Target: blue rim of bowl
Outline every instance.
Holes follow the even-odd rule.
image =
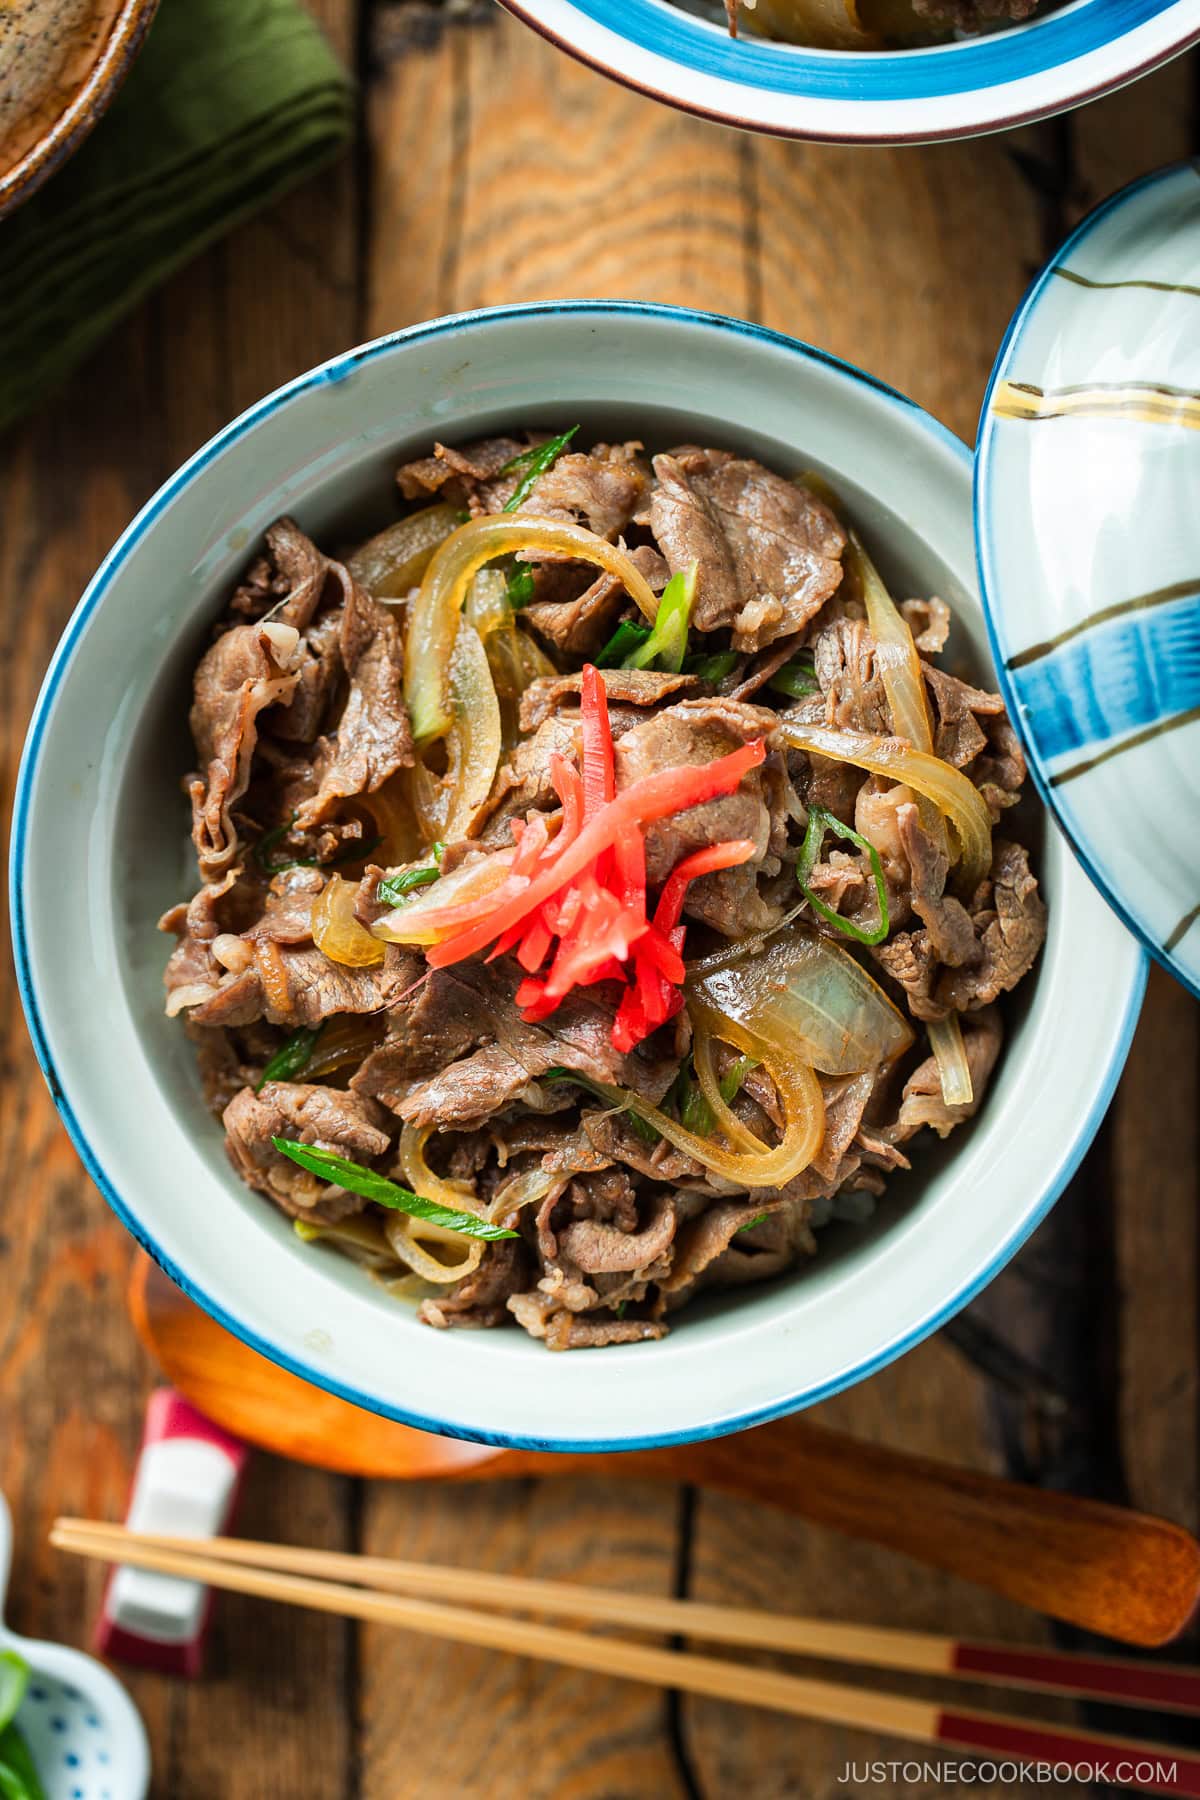
[[[776,135],[832,142],[922,142],[967,137],[1032,120],[1080,104],[1142,75],[1200,40],[1200,26],[1182,0],[1076,0],[1061,10],[973,38],[927,48],[887,52],[822,50],[741,35],[734,41],[720,27],[687,12],[670,0],[567,0],[571,10],[639,50],[662,59],[703,80],[719,81],[731,92],[842,104],[849,110],[959,98],[982,93],[1019,93],[1025,81],[1077,64],[1154,20],[1177,11],[1186,24],[1177,37],[1137,64],[1105,79],[1007,111],[988,111],[984,120],[930,130],[921,124],[903,129],[820,131],[752,118],[725,107],[718,109],[642,79],[586,50],[545,19],[536,0],[501,0],[509,11],[577,60],[635,90],[702,117]]]
[[[1194,981],[1135,914],[1104,870],[1104,860],[1088,842],[1062,796],[1051,783],[1032,723],[1025,718],[1008,665],[1009,652],[1001,634],[1002,614],[988,488],[996,424],[990,405],[997,382],[1004,378],[1023,333],[1053,277],[1053,273],[1093,231],[1129,203],[1140,200],[1145,193],[1187,172],[1200,177],[1200,161],[1183,161],[1149,173],[1103,201],[1086,216],[1034,277],[1002,340],[984,396],[978,424],[973,493],[977,567],[987,629],[1002,696],[1026,750],[1029,767],[1042,800],[1054,816],[1081,865],[1107,903],[1149,954],[1191,993],[1200,999],[1200,982]]]
[[[695,309],[647,303],[585,300],[501,306],[470,311],[398,331],[336,356],[264,397],[210,439],[146,503],[104,559],[69,620],[48,667],[28,729],[16,784],[10,862],[10,904],[18,985],[35,1052],[55,1104],[87,1172],[126,1229],[183,1292],[244,1343],[289,1372],[357,1406],[419,1430],[500,1448],[591,1453],[666,1447],[722,1436],[778,1418],[824,1399],[869,1376],[940,1328],[996,1275],[1045,1216],[1077,1168],[1103,1119],[1128,1052],[1145,987],[1146,959],[1135,969],[1114,1045],[1092,1108],[1064,1151],[1043,1192],[974,1279],[916,1325],[867,1358],[817,1386],[800,1390],[766,1407],[654,1436],[588,1440],[540,1438],[493,1432],[411,1412],[366,1394],[271,1344],[202,1290],[169,1258],[130,1209],[94,1153],[59,1079],[39,1009],[30,966],[23,885],[31,790],[58,689],[84,629],[131,551],[176,496],[230,445],[300,394],[344,379],[399,346],[507,319],[569,315],[616,319],[648,317],[719,330],[767,344],[845,375],[915,418],[941,446],[969,462],[972,454],[963,442],[911,400],[877,378],[831,354],[760,326]]]

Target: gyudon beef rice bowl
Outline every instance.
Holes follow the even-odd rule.
[[[891,1179],[979,1108],[1002,1045],[1002,999],[1029,972],[1045,935],[1045,912],[1026,850],[1003,828],[1026,771],[1002,702],[944,666],[950,611],[937,597],[894,601],[834,495],[815,476],[793,480],[726,449],[686,445],[649,457],[639,442],[576,449],[568,432],[441,446],[398,470],[404,517],[340,561],[281,518],[228,602],[194,676],[191,800],[199,889],[161,921],[178,941],[166,968],[167,1006],[194,1039],[206,1093],[243,1181],[293,1218],[300,1238],[352,1256],[433,1327],[517,1325],[555,1350],[657,1339],[698,1292],[776,1277],[816,1252],[823,1224],[867,1216]]]

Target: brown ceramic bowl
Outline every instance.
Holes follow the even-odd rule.
[[[117,92],[134,59],[158,7],[159,0],[0,0],[0,219],[30,196],[74,151],[93,128]]]

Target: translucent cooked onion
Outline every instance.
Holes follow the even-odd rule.
[[[949,822],[955,836],[960,882],[964,892],[972,893],[992,865],[991,820],[982,797],[966,776],[941,759],[911,747],[904,739],[873,736],[802,723],[785,717],[780,722],[781,736],[792,747],[839,762],[848,763],[909,786],[932,802]]]
[[[972,1077],[967,1057],[958,1013],[951,1012],[945,1020],[929,1022],[928,1029],[930,1043],[937,1062],[944,1100],[947,1105],[969,1105],[974,1098]]]
[[[455,528],[460,519],[455,509],[440,502],[412,514],[386,529],[361,546],[348,561],[347,565],[354,577],[374,596],[381,599],[402,599],[420,582],[438,546]]]
[[[452,723],[447,746],[449,801],[443,828],[444,841],[452,842],[465,837],[477,813],[489,797],[504,747],[499,703],[487,655],[478,632],[465,621],[460,623],[451,662],[450,683]]]
[[[373,823],[380,842],[370,850],[370,860],[388,868],[417,859],[426,843],[430,841],[422,836],[415,816],[410,783],[407,779],[409,771],[401,770],[387,781],[377,792],[360,794],[355,800],[355,806],[366,811]]]
[[[721,1092],[713,1058],[714,1035],[705,1024],[693,1019],[693,1038],[692,1051],[693,1063],[702,1093],[716,1124],[731,1144],[753,1154],[763,1154],[770,1148],[754,1135],[735,1114]]]
[[[413,895],[411,900],[374,923],[371,928],[373,934],[386,942],[426,945],[436,943],[444,934],[444,926],[435,927],[425,923],[426,916],[440,911],[445,907],[474,901],[498,889],[508,876],[514,852],[504,849],[467,862]]]
[[[510,1226],[515,1225],[517,1215],[527,1206],[538,1203],[546,1197],[555,1185],[565,1185],[564,1176],[551,1174],[538,1166],[515,1176],[498,1191],[486,1210],[488,1222]]]
[[[725,1039],[733,1022],[766,1042],[776,1063],[783,1054],[835,1077],[860,1073],[886,1065],[913,1043],[913,1032],[906,1020],[852,954],[798,922],[747,957],[744,946],[734,946],[691,967],[687,985],[689,1013],[696,1024]]]
[[[497,515],[470,521],[456,529],[435,552],[409,615],[405,655],[405,696],[416,741],[422,745],[445,735],[453,722],[447,703],[447,675],[459,618],[472,577],[487,563],[499,557],[528,551],[588,562],[617,576],[646,617],[654,619],[657,604],[652,591],[627,553],[582,527],[521,516]]]
[[[933,752],[932,726],[920,660],[910,628],[893,601],[857,533],[849,531],[845,565],[857,578],[867,611],[868,624],[876,644],[876,662],[882,678],[896,733],[908,739],[916,751]]]
[[[320,1030],[316,1043],[304,1065],[301,1078],[306,1082],[313,1082],[342,1068],[358,1066],[382,1042],[386,1032],[386,1018],[382,1015],[363,1014],[359,1015],[341,1015],[327,1020]]]
[[[446,1229],[430,1221],[395,1213],[383,1220],[383,1230],[395,1255],[422,1279],[438,1285],[453,1283],[478,1268],[485,1246],[483,1242]],[[434,1128],[405,1124],[400,1136],[399,1159],[404,1179],[413,1192],[455,1211],[485,1216],[472,1185],[437,1176],[428,1166],[423,1152]],[[448,1261],[430,1248],[434,1245],[458,1251],[457,1259]]]
[[[819,1150],[825,1131],[825,1109],[820,1087],[813,1070],[789,1056],[781,1057],[779,1048],[733,1021],[712,1022],[721,1037],[760,1062],[777,1089],[784,1120],[784,1132],[778,1145],[752,1153],[726,1147],[698,1136],[634,1092],[596,1082],[593,1088],[617,1108],[630,1110],[694,1160],[742,1189],[782,1187],[807,1167]]]
[[[335,1222],[300,1219],[294,1221],[295,1234],[306,1242],[324,1241],[335,1245],[341,1252],[360,1264],[376,1269],[394,1265],[395,1258],[385,1235],[382,1222],[366,1215],[357,1215]]]
[[[363,926],[353,914],[358,884],[333,874],[315,902],[312,914],[313,943],[332,961],[350,967],[368,967],[382,963],[385,953],[384,945]]]

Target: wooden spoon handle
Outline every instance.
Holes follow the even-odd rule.
[[[824,1526],[890,1548],[1057,1618],[1127,1643],[1149,1646],[1166,1642],[1183,1628],[1200,1598],[1200,1545],[1187,1531],[1160,1519],[1088,1499],[1016,1484],[851,1438],[795,1417],[738,1436],[666,1451],[646,1451],[588,1459],[590,1466],[683,1479],[755,1501],[769,1503]],[[518,1459],[531,1474],[567,1473],[580,1466],[575,1457],[531,1456]],[[517,1472],[507,1456],[505,1473]]]

